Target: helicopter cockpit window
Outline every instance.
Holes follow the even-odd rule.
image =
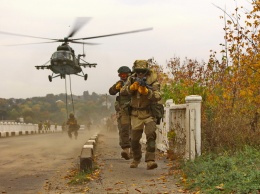
[[[72,54],[70,52],[64,51],[56,51],[54,54],[53,52],[52,59],[60,58],[63,59],[67,59],[72,60]]]

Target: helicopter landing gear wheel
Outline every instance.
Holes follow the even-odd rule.
[[[49,74],[48,78],[51,83],[52,81],[52,76],[50,75]]]
[[[86,73],[84,76],[84,80],[87,80],[88,76]]]

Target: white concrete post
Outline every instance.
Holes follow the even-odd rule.
[[[185,98],[185,99],[187,106],[186,114],[186,118],[190,118],[186,121],[187,132],[186,130],[186,149],[185,158],[193,160],[197,156],[201,155],[201,105],[202,97],[197,95],[190,95]]]
[[[166,104],[165,111],[165,129],[166,129],[165,133],[167,138],[165,139],[167,139],[166,142],[167,140],[166,144],[168,150],[169,148],[169,143],[167,135],[170,129],[171,118],[170,115],[170,108],[175,105],[175,104],[172,99],[168,99],[165,104]]]

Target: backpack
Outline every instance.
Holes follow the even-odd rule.
[[[151,111],[154,118],[155,116],[156,120],[156,123],[158,126],[163,118],[164,114],[164,108],[163,104],[155,103],[154,102],[151,106]]]

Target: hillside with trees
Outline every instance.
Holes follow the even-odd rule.
[[[52,123],[56,123],[60,125],[66,120],[69,113],[74,112],[80,124],[86,124],[90,120],[95,123],[95,122],[99,122],[102,118],[110,116],[114,111],[114,105],[115,97],[110,95],[102,94],[98,94],[94,92],[90,95],[88,91],[84,91],[82,96],[77,96],[73,95],[72,97],[65,94],[60,94],[56,95],[52,94],[48,94],[44,97],[35,97],[23,99],[17,99],[13,98],[9,99],[0,99],[0,117],[2,121],[7,120],[18,121],[19,118],[23,118],[25,123],[38,123],[39,121],[43,121],[48,120]]]

